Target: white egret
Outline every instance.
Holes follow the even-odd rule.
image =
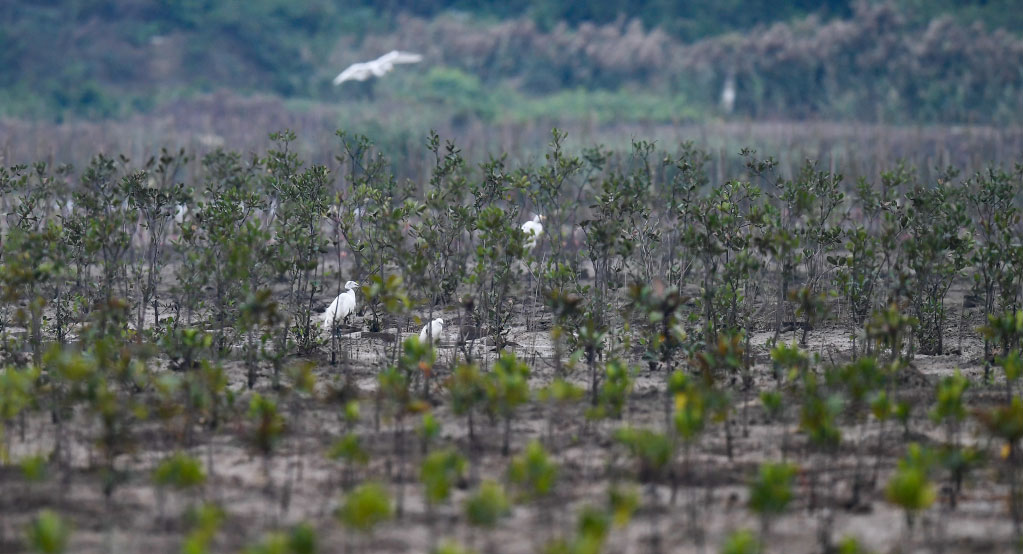
[[[336,86],[350,80],[359,81],[365,81],[373,77],[382,77],[393,69],[395,64],[408,64],[417,63],[422,60],[422,55],[394,50],[372,61],[362,62],[353,64],[336,76],[332,83]]]
[[[335,324],[346,319],[350,315],[354,313],[356,309],[356,296],[355,289],[361,286],[356,282],[352,281],[348,281],[345,285],[346,292],[340,293],[327,309],[324,314],[324,330],[328,332],[332,331]]]
[[[731,114],[735,106],[736,94],[736,82],[733,74],[728,74],[724,83],[721,96],[720,103],[722,111],[726,114]]]
[[[185,204],[177,203],[174,218],[175,223],[182,224],[186,215],[188,211],[188,207]]]
[[[535,214],[533,219],[525,222],[522,224],[521,229],[527,236],[525,243],[525,246],[529,251],[535,248],[538,239],[543,233],[543,227],[542,222],[546,217],[539,214]]]
[[[432,340],[433,343],[439,343],[441,334],[443,330],[443,318],[437,318],[423,327],[419,335],[419,339],[421,343],[427,342],[428,338]]]

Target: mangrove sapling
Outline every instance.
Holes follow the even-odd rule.
[[[70,525],[55,511],[48,509],[42,509],[33,519],[26,528],[26,536],[29,547],[35,552],[42,554],[61,554],[66,551],[69,538],[72,530]]]
[[[719,205],[713,197],[704,197],[699,199],[699,203],[693,213],[690,226],[684,231],[683,242],[699,262],[702,273],[700,284],[699,306],[702,312],[704,341],[710,345],[717,331],[722,327],[718,320],[717,297],[721,273],[719,267],[727,250],[721,239],[727,232],[726,228],[734,224],[734,207],[725,199]],[[715,190],[712,195],[725,194]]]
[[[397,504],[396,510],[399,518],[403,517],[404,503],[404,478],[407,450],[405,440],[405,419],[408,415],[421,412],[427,408],[426,403],[415,397],[412,391],[411,377],[414,377],[413,371],[418,370],[418,364],[412,360],[421,360],[420,356],[433,351],[427,347],[423,349],[418,342],[418,337],[411,336],[403,344],[405,353],[399,361],[399,366],[390,366],[378,375],[378,401],[388,410],[387,417],[393,421],[393,465],[397,466],[394,481],[398,483]]]
[[[64,348],[52,347],[43,355],[43,366],[45,370],[46,381],[42,388],[43,392],[47,393],[47,403],[54,426],[53,450],[50,455],[51,460],[55,461],[62,474],[62,482],[65,486],[60,488],[62,495],[70,486],[73,473],[70,466],[71,462],[69,449],[66,423],[74,413],[76,405],[84,395],[83,390],[96,372],[96,364],[94,359]]]
[[[946,431],[946,442],[954,446],[958,446],[960,425],[966,417],[966,408],[963,402],[963,395],[969,385],[969,380],[957,369],[952,376],[944,377],[938,384],[936,392],[936,401],[930,413],[931,419],[937,423],[944,424]]]
[[[878,240],[878,252],[881,257],[881,279],[877,284],[881,289],[877,297],[886,303],[905,302],[907,295],[906,254],[902,246],[910,232],[909,204],[906,200],[905,190],[915,183],[916,175],[901,163],[889,171],[881,171],[880,193],[861,197],[865,203],[869,199],[872,203],[863,206],[864,211],[870,214],[877,214],[877,229],[874,233]]]
[[[437,522],[436,513],[438,506],[448,501],[452,490],[456,483],[463,478],[466,468],[466,459],[452,449],[444,449],[432,452],[425,457],[421,465],[420,474],[420,480],[424,488],[424,495],[426,502],[426,514],[431,537],[429,542],[431,548],[435,548],[437,533],[436,526]]]
[[[291,131],[270,134],[270,139],[276,143],[276,149],[269,151],[265,163],[270,175],[267,185],[279,202],[273,228],[275,240],[271,264],[278,274],[285,276],[288,287],[286,299],[286,323],[280,330],[277,349],[289,349],[288,333],[293,331],[299,353],[307,353],[314,347],[313,316],[313,304],[321,287],[322,269],[319,263],[320,255],[327,251],[327,241],[321,234],[321,223],[327,213],[329,170],[324,166],[314,166],[302,171],[298,156],[290,150],[290,144],[297,138]]]
[[[269,288],[261,288],[248,295],[240,306],[238,319],[236,325],[245,338],[245,342],[243,346],[247,388],[251,389],[255,386],[258,376],[260,354],[271,361],[274,369],[273,387],[277,389],[279,385],[278,378],[280,365],[285,353],[268,351],[267,345],[273,334],[275,327],[283,322],[283,318],[280,313],[278,304]]]
[[[367,466],[371,458],[369,452],[363,447],[361,438],[355,431],[355,427],[358,423],[360,418],[358,401],[353,400],[346,402],[341,419],[345,433],[331,445],[326,454],[327,459],[343,462],[340,480],[340,485],[343,492],[347,493],[354,483],[358,481],[357,468]],[[324,500],[320,513],[325,513],[335,486],[335,480],[332,472],[328,478],[328,494],[324,496]]]
[[[363,467],[369,463],[370,455],[364,448],[359,436],[353,432],[349,432],[334,443],[328,451],[327,457],[334,460],[340,460],[345,464],[342,472],[341,487],[346,493],[356,480],[356,466]]]
[[[6,465],[10,460],[8,432],[11,422],[17,418],[21,420],[22,434],[24,439],[24,414],[38,402],[35,397],[41,373],[39,366],[30,366],[23,369],[8,366],[0,370],[0,465]]]
[[[158,288],[162,281],[161,274],[166,237],[172,220],[176,215],[178,207],[191,204],[189,195],[182,184],[173,182],[177,173],[190,161],[183,149],[175,155],[163,148],[158,161],[152,157],[147,163],[144,178],[128,181],[126,192],[130,206],[139,213],[145,243],[142,256],[135,256],[131,268],[140,297],[137,303],[137,330],[141,335],[145,330],[145,310],[151,306],[153,310],[154,329],[159,328],[159,307]]]
[[[865,435],[869,403],[872,396],[883,390],[887,376],[873,357],[862,357],[850,363],[826,372],[826,380],[834,382],[844,390],[848,403],[849,418],[861,429],[859,440],[855,441],[855,465],[852,488],[852,496],[849,506],[859,506],[866,481],[863,468],[864,458]]]
[[[994,408],[988,411],[979,411],[975,414],[991,436],[1003,442],[1003,457],[1005,461],[1005,471],[1009,480],[1009,511],[1013,522],[1014,540],[1018,545],[1023,539],[1023,492],[1020,485],[1020,442],[1023,437],[1023,399],[1015,395],[1009,403]]]
[[[342,239],[353,257],[353,275],[381,275],[385,261],[383,253],[373,247],[375,227],[371,217],[384,205],[392,203],[398,192],[398,186],[394,176],[389,174],[390,162],[380,153],[374,150],[373,144],[368,137],[339,130],[337,134],[344,154],[335,158],[342,166],[341,171],[344,175],[344,186],[336,198],[339,209],[331,211],[336,225],[339,253]],[[336,290],[335,295],[342,291]]]
[[[767,255],[778,269],[778,282],[777,299],[775,311],[775,331],[772,341],[776,343],[783,328],[784,317],[788,309],[786,302],[788,295],[788,289],[795,275],[797,265],[800,260],[799,243],[799,237],[791,229],[786,221],[779,215],[775,215],[769,221],[769,225],[759,240],[759,249]]]
[[[239,234],[247,228],[244,219],[244,196],[230,188],[218,194],[208,188],[207,193],[209,197],[206,203],[199,204],[195,214],[196,225],[182,231],[182,241],[192,249],[196,259],[182,266],[181,271],[197,271],[206,278],[194,283],[195,275],[183,275],[183,300],[194,305],[186,305],[189,314],[203,307],[200,292],[204,284],[212,288],[212,312],[209,316],[216,331],[214,343],[216,356],[222,356],[235,341],[232,324],[237,318],[236,307],[244,299],[243,292],[250,282],[238,273],[244,262],[239,255],[245,252],[247,256],[254,253],[246,248],[256,237],[245,238]]]
[[[662,264],[666,269],[666,281],[671,286],[681,288],[695,261],[695,257],[682,240],[682,234],[689,228],[695,206],[697,192],[710,182],[705,167],[710,158],[707,153],[696,148],[693,142],[687,141],[680,146],[679,154],[675,158],[667,157],[663,160],[665,167],[673,167],[675,171],[667,185],[662,205],[665,209],[664,222],[668,229],[664,235],[663,242],[666,246],[665,253],[666,257]]]
[[[517,283],[520,271],[520,261],[524,254],[524,234],[515,223],[518,214],[513,208],[507,211],[492,205],[483,209],[476,223],[479,243],[477,247],[469,281],[474,287],[476,312],[473,316],[478,327],[485,328],[499,350],[504,347],[511,317],[510,306],[512,285]]]
[[[343,525],[360,534],[368,541],[360,551],[366,551],[371,550],[372,534],[375,528],[392,517],[393,511],[390,498],[384,486],[378,483],[370,481],[362,484],[346,496],[344,501],[337,511],[336,516]],[[346,538],[344,552],[350,552],[350,539]]]
[[[775,387],[773,391],[765,391],[761,396],[761,400],[774,419],[782,424],[782,439],[780,447],[782,459],[787,459],[789,440],[789,435],[785,409],[788,404],[784,397],[794,383],[799,381],[810,369],[810,360],[807,354],[794,344],[790,345],[782,343],[773,347],[770,352]]]
[[[1020,353],[1023,348],[1023,311],[1016,311],[1000,315],[991,315],[987,317],[988,323],[979,329],[980,333],[985,337],[985,341],[990,341],[999,344],[1001,355],[995,358],[995,364],[1004,368],[1006,375],[1006,397],[1007,401],[1013,397],[1013,383],[1018,379],[1022,370],[1019,366]],[[985,381],[989,380],[990,376],[986,368],[985,373]],[[985,361],[985,368],[990,366]]]
[[[615,357],[605,362],[603,370],[604,376],[594,404],[587,413],[587,418],[621,420],[627,409],[633,385],[633,374],[637,371],[619,358]]]
[[[450,393],[452,411],[456,416],[465,417],[468,437],[466,447],[471,468],[475,466],[476,438],[474,420],[474,414],[487,401],[487,385],[477,365],[469,363],[462,363],[455,368],[447,382],[447,387]]]
[[[253,426],[249,435],[250,441],[257,453],[262,457],[264,477],[266,481],[265,491],[268,497],[272,499],[275,492],[271,462],[277,446],[286,429],[284,417],[279,413],[277,402],[258,393],[253,393],[249,403],[248,417]]]
[[[430,397],[429,386],[430,378],[437,360],[437,353],[430,342],[420,342],[418,336],[411,336],[402,343],[402,354],[398,361],[399,370],[403,371],[411,389],[420,388],[422,399],[428,401]],[[416,387],[420,382],[422,387]]]
[[[203,485],[206,479],[199,461],[183,452],[177,452],[160,462],[152,473],[152,480],[156,488],[159,522],[167,522],[165,508],[167,489],[172,489],[182,494],[187,495],[189,491]],[[191,510],[191,506],[186,504],[185,513]]]
[[[2,288],[2,299],[9,305],[20,305],[23,301],[27,308],[15,308],[14,321],[28,328],[33,363],[38,365],[42,362],[43,318],[49,292],[46,285],[52,280],[60,281],[63,261],[58,249],[60,230],[56,225],[48,225],[40,231],[24,231],[16,227],[10,229],[5,237],[2,255],[3,263],[0,267],[0,284]]]
[[[432,444],[440,437],[442,430],[442,426],[432,412],[425,412],[422,418],[418,429],[418,433],[421,443],[420,453],[423,457],[429,452]]]
[[[453,142],[447,140],[442,151],[439,136],[432,131],[428,141],[428,149],[434,156],[434,164],[424,202],[425,208],[419,221],[410,227],[410,232],[415,239],[413,246],[422,253],[425,262],[423,270],[411,272],[410,278],[415,278],[422,291],[424,300],[429,308],[428,322],[434,319],[433,307],[439,303],[450,301],[464,277],[469,250],[461,245],[461,241],[472,225],[473,216],[472,210],[463,200],[469,187],[465,172],[465,161]]]
[[[578,203],[572,197],[573,190],[581,191],[583,187],[570,181],[584,169],[584,162],[577,157],[568,155],[565,151],[564,144],[568,134],[554,128],[545,158],[546,163],[529,174],[529,186],[528,193],[533,203],[547,219],[546,225],[550,255],[547,274],[544,278],[550,288],[567,290],[574,281],[577,264],[566,248],[569,242],[564,230],[575,228],[569,218],[577,212]],[[557,271],[562,268],[573,268],[570,272]],[[573,189],[570,185],[575,185],[579,188]]]
[[[558,442],[554,431],[555,421],[560,422],[565,420],[564,416],[567,409],[582,400],[585,395],[585,390],[561,378],[557,378],[548,385],[538,391],[537,396],[538,400],[546,404],[546,430],[543,439],[547,446],[556,452],[558,451]]]
[[[933,452],[920,447],[917,443],[913,443],[908,446],[906,454],[898,463],[896,470],[886,486],[885,496],[888,501],[903,509],[905,513],[907,528],[906,540],[911,541],[916,519],[920,512],[931,506],[936,499],[937,493],[934,485],[929,478],[934,462]]]
[[[558,526],[555,517],[556,512],[551,510],[550,500],[555,488],[558,475],[558,467],[539,442],[534,440],[527,444],[523,452],[511,459],[507,471],[507,478],[517,491],[516,502],[532,502],[536,504],[537,527],[549,530]]]
[[[967,416],[967,410],[962,398],[969,385],[969,381],[957,369],[954,375],[943,378],[938,384],[936,391],[936,401],[929,414],[932,421],[944,425],[946,430],[945,443],[936,455],[940,465],[947,469],[950,483],[947,489],[949,508],[955,510],[959,494],[966,474],[980,459],[979,452],[972,448],[962,448],[959,436],[962,424]]]
[[[192,380],[198,380],[202,394],[203,399],[201,403],[205,425],[208,431],[206,435],[207,473],[212,477],[216,475],[214,465],[213,444],[215,433],[220,427],[223,418],[227,417],[233,407],[235,398],[234,392],[228,388],[227,376],[222,365],[203,360],[200,365],[199,372],[192,376]]]
[[[53,166],[41,160],[30,165],[19,164],[8,167],[0,167],[0,192],[4,197],[3,207],[9,209],[6,213],[6,223],[12,228],[17,228],[24,231],[40,231],[54,215],[64,213],[67,192],[62,185],[72,175],[72,167],[68,165]]]
[[[569,328],[579,328],[579,318],[583,315],[581,310],[583,299],[580,295],[573,293],[566,293],[557,289],[551,289],[545,295],[545,304],[552,313],[554,321],[551,330],[551,337],[554,349],[554,375],[557,380],[566,376],[565,365],[562,358],[564,353],[564,343]]]
[[[684,373],[676,371],[672,376],[671,387],[674,397],[675,410],[673,419],[674,427],[673,438],[681,438],[683,455],[681,475],[687,483],[694,485],[698,482],[693,469],[692,454],[694,447],[698,447],[700,439],[705,428],[707,396],[697,381]],[[698,537],[703,535],[697,523],[698,506],[695,497],[690,497],[687,503],[690,531]],[[679,478],[672,470],[672,480],[671,503],[674,504]]]
[[[942,180],[933,188],[916,187],[907,196],[910,203],[907,214],[910,233],[902,247],[906,254],[906,267],[912,271],[907,294],[919,324],[914,330],[921,354],[942,354],[944,350],[944,327],[946,318],[945,297],[954,280],[967,265],[973,248],[972,223],[963,201],[965,192],[963,188],[947,184]],[[946,179],[954,178],[954,174],[949,174]]]
[[[345,404],[342,417],[342,423],[346,433],[331,446],[327,453],[328,459],[344,461],[344,466],[341,476],[341,487],[343,491],[347,492],[356,479],[355,466],[366,466],[370,460],[369,453],[363,448],[360,437],[354,432],[354,428],[358,424],[360,417],[359,403],[354,399]]]
[[[398,274],[390,274],[385,278],[375,275],[371,276],[369,289],[362,289],[365,293],[367,304],[378,313],[382,310],[384,314],[396,317],[406,314],[412,304],[404,285],[403,279]],[[396,334],[392,342],[393,346],[392,351],[386,357],[397,364],[400,349],[404,343],[398,339],[400,335]]]
[[[591,406],[596,407],[598,400],[599,375],[597,369],[597,357],[603,352],[605,338],[607,334],[606,330],[598,328],[594,320],[590,318],[577,330],[577,340],[582,348],[587,365],[589,376],[589,391]]]
[[[1010,401],[1014,394],[1014,383],[1018,382],[1023,374],[1023,357],[1019,350],[1013,350],[1004,356],[996,357],[995,361],[996,365],[1002,368],[1005,374],[1006,390],[1006,399]]]
[[[661,281],[656,281],[652,284],[643,286],[635,284],[629,288],[630,303],[627,308],[633,313],[638,315],[643,323],[644,336],[641,340],[651,358],[649,362],[653,370],[659,363],[665,374],[666,385],[674,369],[675,354],[685,346],[687,335],[681,323],[681,309],[687,299],[672,287],[666,287]],[[671,409],[673,400],[666,387],[664,401],[664,421],[665,429],[669,429],[671,424]]]
[[[517,408],[528,401],[530,397],[529,383],[530,371],[528,366],[517,358],[514,353],[503,351],[494,365],[493,370],[484,377],[484,388],[486,395],[486,407],[492,418],[501,417],[503,425],[502,455],[508,456],[510,452],[510,439],[512,424]]]
[[[845,231],[846,241],[844,245],[845,255],[828,256],[828,261],[835,265],[837,270],[833,282],[842,295],[848,307],[850,315],[850,332],[853,342],[853,357],[860,355],[856,348],[855,338],[862,329],[875,301],[875,288],[880,276],[881,266],[881,259],[878,253],[878,239],[863,226],[860,225]],[[868,348],[869,344],[864,344],[862,354],[869,354]]]
[[[476,554],[476,551],[465,548],[456,542],[450,540],[446,540],[429,552],[432,554]]]
[[[897,304],[892,303],[882,310],[874,311],[866,325],[866,337],[876,343],[878,357],[887,350],[887,362],[893,371],[905,364],[907,355],[904,351],[904,347],[910,334],[917,327],[918,322],[915,318],[903,314]]]
[[[621,268],[628,272],[629,276],[642,282],[649,282],[662,276],[661,268],[657,267],[659,260],[654,260],[660,250],[662,222],[658,211],[654,209],[658,204],[657,190],[663,186],[655,176],[651,159],[655,152],[656,142],[632,139],[630,155],[623,169],[630,169],[623,192],[631,194],[639,201],[639,205],[623,201],[621,206],[623,218],[635,225],[627,230],[621,239],[624,262]]]
[[[291,528],[288,532],[278,531],[269,533],[258,543],[245,549],[243,554],[315,554],[317,550],[317,542],[315,530],[308,523],[301,523]]]
[[[130,394],[125,393],[119,385],[113,384],[104,377],[97,375],[89,384],[88,407],[95,415],[101,424],[99,434],[95,441],[99,448],[102,459],[103,493],[106,500],[110,504],[116,488],[128,479],[128,471],[118,467],[117,463],[118,457],[130,451],[132,440],[132,426],[144,413],[145,408],[137,403]],[[101,368],[106,365],[100,360]]]
[[[842,439],[842,432],[838,419],[844,407],[844,398],[836,393],[831,393],[818,379],[814,372],[806,372],[800,383],[802,387],[799,421],[799,430],[808,436],[806,460],[810,468],[808,509],[812,512],[818,508],[817,487],[819,476],[825,475],[829,467],[833,467]],[[814,465],[813,453],[822,453],[827,456]]]
[[[770,526],[772,519],[784,513],[793,497],[792,484],[798,470],[796,466],[785,462],[777,463],[766,462],[760,465],[755,479],[750,483],[749,500],[749,508],[760,517],[760,542],[763,546],[769,543],[770,531]]]
[[[801,261],[804,267],[806,286],[812,294],[821,293],[820,284],[826,273],[826,258],[840,242],[842,230],[840,222],[836,222],[839,207],[843,204],[845,196],[841,189],[842,175],[818,170],[817,162],[808,161],[803,166],[795,184],[795,205],[801,205],[799,211],[803,220],[800,241],[802,249]],[[783,196],[787,202],[789,190]]]
[[[226,515],[221,507],[215,504],[207,502],[199,506],[188,515],[190,529],[185,536],[182,546],[182,551],[192,554],[211,554],[211,545],[224,520]]]
[[[639,506],[640,500],[639,495],[633,487],[612,483],[608,490],[606,498],[607,510],[611,518],[611,522],[615,528],[626,528],[633,518]]]
[[[728,535],[720,551],[723,554],[758,554],[763,552],[763,548],[753,532],[746,529],[742,529],[733,532]]]
[[[657,483],[664,479],[671,468],[674,457],[673,442],[666,435],[646,429],[635,429],[627,427],[623,427],[616,432],[615,437],[616,441],[624,445],[636,461],[638,468],[637,480],[647,486],[648,501],[651,509],[650,529],[651,533],[650,539],[653,552],[661,551],[661,542],[662,536],[658,516],[660,508],[657,496]]]
[[[397,192],[393,204],[389,203],[370,213],[369,217],[372,223],[370,236],[372,248],[377,249],[382,257],[379,273],[371,274],[370,281],[380,278],[388,281],[393,267],[405,282],[410,282],[413,275],[417,270],[416,264],[422,262],[423,257],[416,254],[415,250],[411,247],[407,231],[413,222],[421,217],[425,209],[425,205],[411,197],[413,193],[411,181]],[[367,296],[367,305],[372,315],[370,330],[380,331],[381,306],[375,302],[373,297]],[[396,359],[400,341],[396,341],[393,353]]]
[[[995,315],[996,289],[1000,294],[1000,308],[1013,304],[1018,286],[1013,269],[1014,251],[1018,246],[1015,242],[1018,235],[1015,231],[1020,222],[1020,214],[1016,203],[1017,197],[1016,186],[1011,175],[1004,171],[988,168],[985,172],[976,174],[964,184],[970,192],[964,196],[973,220],[976,224],[977,242],[970,261],[975,269],[973,275],[973,291],[981,296],[985,319]],[[984,338],[985,380],[988,376],[991,354],[989,337]]]
[[[726,374],[734,381],[744,362],[743,339],[740,333],[728,335],[720,334],[714,344],[693,356],[689,364],[698,370],[705,387],[710,391]],[[733,436],[731,419],[729,415],[731,405],[727,390],[719,390],[713,396],[714,409],[709,410],[714,414],[716,420],[724,424],[726,443],[726,451],[729,460],[733,460]]]
[[[287,369],[288,385],[286,399],[293,428],[297,430],[306,428],[303,421],[303,406],[309,404],[315,397],[316,376],[313,372],[313,363],[306,362],[292,365]],[[293,434],[294,440],[294,454],[289,465],[288,480],[285,486],[285,494],[282,498],[282,507],[286,513],[290,504],[291,493],[295,483],[303,481],[304,465],[304,444],[303,437],[297,432]]]
[[[755,253],[757,241],[762,240],[771,212],[770,206],[762,201],[760,190],[747,182],[730,181],[710,193],[708,207],[714,214],[707,217],[695,217],[694,221],[702,225],[704,231],[696,235],[716,244],[716,248],[694,246],[693,250],[701,253],[701,260],[705,267],[703,298],[707,340],[711,341],[718,330],[736,330],[749,317],[755,297],[748,292],[758,292],[759,287],[751,283],[763,264]],[[707,275],[708,266],[720,271],[721,276]],[[747,317],[740,318],[741,312],[745,312]]]
[[[804,319],[802,326],[802,334],[800,340],[800,345],[804,347],[807,346],[807,338],[809,331],[813,328],[821,321],[826,319],[829,311],[828,302],[827,302],[829,294],[823,291],[815,293],[808,287],[803,287],[795,291],[792,291],[790,298],[796,305],[796,315],[802,315]],[[821,347],[823,348],[823,335]]]
[[[74,198],[76,205],[81,207],[84,225],[83,234],[84,259],[97,262],[100,271],[99,290],[90,295],[95,301],[105,302],[117,295],[128,299],[124,257],[130,249],[138,215],[127,204],[126,190],[134,183],[144,178],[142,173],[134,173],[119,179],[115,160],[98,154],[80,177],[81,186]],[[123,283],[124,290],[116,289]]]
[[[645,170],[639,170],[628,176],[613,171],[601,182],[590,207],[591,217],[578,223],[584,232],[587,256],[594,267],[594,280],[592,300],[590,311],[598,326],[607,326],[611,324],[605,313],[612,300],[611,290],[620,287],[615,276],[625,270],[636,245],[634,234],[649,219],[650,211],[645,202],[649,185],[649,166],[644,163]],[[633,143],[633,154],[646,159],[652,146]],[[650,237],[641,237],[641,241],[650,239]]]
[[[499,483],[489,480],[484,480],[476,491],[465,500],[464,509],[467,521],[472,528],[480,528],[491,531],[495,528],[501,519],[511,513],[511,507],[504,489]],[[497,551],[493,542],[494,533],[490,531],[487,535],[488,542],[486,551],[492,552]],[[470,546],[475,542],[473,532],[470,536]]]

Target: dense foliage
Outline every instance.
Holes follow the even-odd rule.
[[[4,216],[0,267],[0,463],[4,485],[29,499],[51,499],[56,509],[14,514],[25,533],[19,548],[62,552],[80,531],[153,530],[187,551],[313,552],[321,535],[366,550],[403,549],[378,537],[418,525],[436,551],[459,551],[443,537],[466,537],[471,546],[494,552],[517,509],[535,513],[527,539],[540,552],[598,552],[631,538],[618,528],[640,517],[652,550],[667,550],[667,539],[703,544],[715,512],[713,480],[749,484],[743,503],[759,524],[756,536],[730,517],[725,552],[785,543],[775,522],[800,506],[816,525],[816,551],[839,547],[830,527],[836,512],[854,514],[883,501],[905,514],[904,545],[928,544],[917,523],[952,525],[966,489],[1013,529],[978,537],[995,550],[1023,540],[1019,447],[1023,434],[1023,217],[1023,165],[961,175],[952,167],[927,182],[905,165],[885,169],[877,181],[851,182],[810,160],[792,176],[779,175],[775,161],[744,149],[745,178],[709,186],[707,154],[688,143],[668,153],[643,140],[624,153],[594,147],[577,157],[563,150],[564,133],[554,130],[544,162],[529,166],[498,155],[473,168],[455,145],[433,134],[426,141],[432,176],[423,182],[397,181],[380,151],[367,138],[338,132],[340,171],[308,164],[295,153],[291,131],[272,134],[273,148],[252,158],[219,149],[201,159],[202,174],[185,180],[186,152],[165,152],[142,163],[99,155],[84,169],[41,163],[0,169]],[[321,312],[349,278],[362,284],[357,314],[322,326]],[[156,515],[152,522],[105,517],[96,525],[73,525],[77,519],[124,508]],[[437,344],[419,343],[418,328],[442,313],[448,327]],[[543,214],[544,234],[528,237],[520,226],[533,213]],[[238,496],[254,478],[262,491],[254,499]],[[943,362],[970,366],[970,373],[942,369]]]
[[[267,0],[244,2],[101,0],[58,2],[12,0],[0,6],[0,61],[7,70],[0,75],[0,97],[5,115],[50,119],[77,116],[100,118],[147,111],[183,96],[224,89],[330,102],[366,94],[373,86],[333,88],[329,80],[348,64],[400,47],[425,53],[425,67],[388,79],[385,96],[428,106],[439,103],[454,104],[461,119],[530,119],[553,114],[605,118],[609,112],[624,113],[627,119],[686,120],[716,114],[723,84],[734,78],[737,93],[734,113],[759,118],[829,118],[894,121],[1018,122],[1023,43],[1017,34],[1023,26],[1011,2],[928,3],[816,2],[587,2],[364,2],[357,0],[302,2]]]

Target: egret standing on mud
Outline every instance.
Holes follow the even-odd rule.
[[[361,286],[356,282],[352,281],[348,281],[345,285],[346,292],[340,293],[327,309],[324,314],[324,330],[328,332],[332,332],[334,327],[338,322],[346,320],[348,316],[354,313],[356,309],[356,296],[355,289]]]
[[[521,229],[527,236],[525,244],[526,249],[531,250],[535,248],[538,239],[543,233],[543,226],[541,222],[546,218],[539,214],[535,214],[532,220],[527,221],[522,224]]]
[[[425,343],[429,338],[433,344],[439,343],[441,334],[443,330],[443,318],[437,318],[423,327],[419,335],[420,343]]]

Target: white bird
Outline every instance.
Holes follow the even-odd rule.
[[[372,77],[382,77],[393,69],[395,64],[406,64],[419,63],[423,57],[419,54],[394,50],[372,61],[356,63],[347,68],[335,77],[332,84],[339,85],[349,80],[364,81]]]
[[[736,83],[734,75],[729,74],[724,83],[720,102],[722,110],[727,114],[731,114],[735,106],[736,94]]]
[[[533,219],[525,222],[522,224],[521,229],[526,235],[525,247],[529,250],[531,250],[535,248],[538,239],[543,233],[543,226],[541,222],[545,220],[545,216],[535,214]]]
[[[331,332],[336,323],[344,320],[356,311],[356,296],[355,289],[361,286],[356,282],[352,281],[348,281],[345,285],[346,292],[340,293],[327,309],[324,314],[324,321],[323,326],[325,331]]]
[[[433,343],[439,343],[441,334],[443,330],[443,318],[437,318],[423,327],[419,335],[419,339],[421,343],[425,343],[428,339],[428,337],[431,338]]]
[[[188,211],[188,207],[180,203],[176,205],[176,209],[174,217],[175,222],[180,225],[184,222],[184,218]]]

